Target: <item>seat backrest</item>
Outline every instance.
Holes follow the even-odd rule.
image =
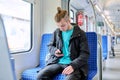
[[[103,60],[106,60],[107,59],[108,49],[108,42],[107,41],[108,37],[104,35],[103,37],[102,35],[102,52]]]
[[[50,41],[52,37],[52,34],[43,34],[42,36],[40,48],[40,66],[42,69],[45,65],[45,62],[46,54],[50,52],[48,52],[48,47],[47,46]]]
[[[90,57],[88,62],[89,66],[89,70],[97,70],[97,34],[94,32],[86,32],[87,40],[88,38],[88,43],[90,50]],[[43,34],[41,41],[40,52],[40,66],[42,69],[45,65],[45,62],[46,54],[50,52],[48,52],[48,47],[47,46],[51,39],[52,35],[53,34]]]
[[[86,34],[87,38],[90,51],[90,55],[88,63],[89,65],[89,71],[92,70],[96,70],[97,72],[97,34],[94,32],[86,32]]]

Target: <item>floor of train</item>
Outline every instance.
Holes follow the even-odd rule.
[[[118,53],[115,53],[115,57],[114,57],[111,55],[110,54],[104,65],[106,66],[104,66],[103,75],[103,80],[120,80],[120,52],[116,52]]]

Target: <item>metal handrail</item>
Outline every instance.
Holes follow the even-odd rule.
[[[97,55],[98,55],[98,73],[99,77],[98,75],[98,80],[102,80],[102,75],[103,71],[102,66],[102,46],[99,40],[98,41],[99,46],[100,46],[98,51],[99,51]]]

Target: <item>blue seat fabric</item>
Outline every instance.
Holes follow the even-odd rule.
[[[50,41],[50,40],[52,36],[52,34],[43,34],[41,42],[40,51],[40,65],[38,67],[30,69],[28,69],[24,71],[23,72],[21,76],[22,78],[22,80],[36,80],[37,72],[38,74],[39,70],[45,67],[45,59],[46,55],[48,52],[48,47],[47,46]],[[92,78],[96,75],[97,71],[97,34],[94,32],[86,32],[87,40],[88,38],[88,43],[90,51],[90,57],[88,62],[89,66],[89,72],[87,78],[87,80],[92,80]],[[54,80],[64,80],[65,75],[59,74],[56,76],[55,76]]]
[[[103,60],[106,60],[107,59],[108,51],[108,42],[107,41],[108,37],[104,35],[103,37],[102,35],[102,52]]]

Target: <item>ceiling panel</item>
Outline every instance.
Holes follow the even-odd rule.
[[[120,16],[119,18],[120,14],[120,0],[104,0],[106,1],[102,3],[105,4],[101,7],[103,7],[103,11],[106,12],[108,12],[108,14],[105,14],[108,18],[111,23],[115,26],[115,31],[119,32],[118,31],[117,28],[120,28]]]

